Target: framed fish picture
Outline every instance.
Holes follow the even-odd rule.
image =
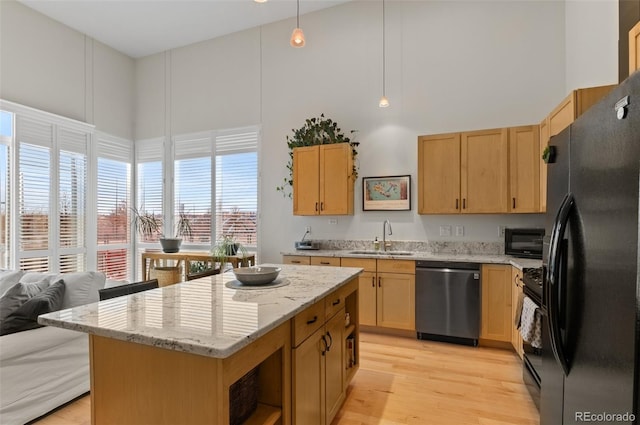
[[[363,177],[363,211],[411,210],[411,200],[410,175],[403,175],[401,176],[367,177]]]

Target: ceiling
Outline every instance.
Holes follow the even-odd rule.
[[[257,3],[252,0],[55,0],[18,0],[23,4],[103,43],[133,58],[141,57],[292,17],[296,16],[296,0],[270,0],[265,3]],[[340,4],[350,0],[303,0],[300,4],[300,15]]]

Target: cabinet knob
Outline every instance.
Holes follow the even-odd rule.
[[[458,210],[459,208],[459,200],[460,199],[456,198],[455,203],[455,209]]]
[[[318,202],[316,202],[315,205],[315,211],[318,211]]]
[[[320,204],[320,210],[323,211],[324,209],[324,204],[322,201]]]
[[[319,263],[322,265],[330,265],[330,262],[322,261]]]
[[[381,277],[378,277],[378,287],[381,287]]]
[[[308,326],[309,325],[312,324],[316,322],[318,318],[318,316],[314,316],[313,319],[309,320],[306,322]]]
[[[328,333],[326,334],[329,339],[329,343],[326,350],[327,352],[331,349],[333,341],[330,332],[326,332]]]
[[[516,199],[514,196],[512,199],[512,208],[515,209],[516,207]]]
[[[340,304],[341,300],[340,302],[340,299],[338,299],[332,302],[332,306],[336,306],[336,305]]]
[[[466,198],[463,198],[462,204],[462,208],[465,209],[466,209]]]
[[[324,335],[323,334],[321,338],[323,345],[323,347],[321,351],[321,355],[324,356],[327,351],[329,351],[329,347],[327,343],[326,336]]]
[[[375,278],[376,277],[372,276],[372,287],[375,287]]]

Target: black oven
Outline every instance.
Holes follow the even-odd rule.
[[[523,341],[524,354],[523,359],[523,380],[538,410],[540,409],[540,394],[541,382],[542,360],[542,349],[534,347],[527,341]],[[546,316],[542,302],[542,268],[538,268],[523,269],[524,294],[537,304],[538,308],[542,315],[542,322],[543,342],[545,339],[544,334],[546,326]]]

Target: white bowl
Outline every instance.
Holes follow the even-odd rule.
[[[273,282],[277,277],[282,268],[277,267],[258,266],[251,267],[241,267],[232,269],[233,272],[237,280],[246,285],[264,285]]]

